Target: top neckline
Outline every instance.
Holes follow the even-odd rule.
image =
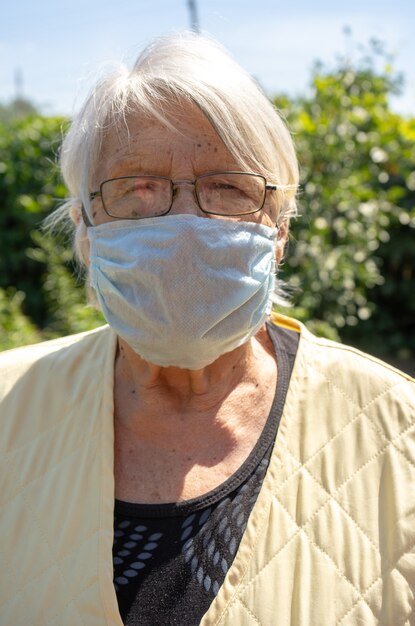
[[[128,502],[115,498],[115,509],[117,513],[140,517],[171,517],[189,514],[216,503],[231,493],[243,483],[256,468],[275,439],[282,414],[298,344],[299,335],[294,331],[278,327],[271,322],[266,322],[266,328],[273,345],[277,359],[278,374],[276,388],[270,411],[263,429],[251,452],[239,468],[231,476],[218,486],[205,494],[183,501],[157,504]]]

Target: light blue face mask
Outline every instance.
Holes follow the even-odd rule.
[[[204,218],[191,215],[170,215],[138,221],[126,220],[99,225],[88,229],[90,245],[90,279],[105,317],[111,327],[146,361],[162,366],[176,366],[189,369],[199,369],[211,363],[221,355],[247,342],[259,329],[270,312],[275,280],[275,250],[277,229],[254,223],[228,221]]]

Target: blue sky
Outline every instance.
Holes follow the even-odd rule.
[[[121,59],[130,65],[141,48],[155,36],[189,27],[188,0],[45,0],[7,0],[1,8],[0,37],[0,102],[8,102],[15,94],[15,72],[18,67],[22,75],[23,95],[33,100],[47,114],[59,113],[70,114],[78,109],[95,78]],[[356,55],[357,46],[375,37],[386,43],[388,51],[394,55],[396,69],[404,73],[406,84],[404,94],[392,104],[400,112],[415,116],[415,3],[411,0],[388,1],[352,0],[345,2],[323,0],[287,2],[266,0],[196,0],[201,28],[220,40],[240,63],[257,78],[270,95],[283,92],[293,95],[306,92],[312,66],[316,58],[331,65],[338,54]],[[352,37],[345,37],[343,30],[345,26],[351,27]]]

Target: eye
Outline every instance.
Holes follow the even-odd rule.
[[[118,189],[119,197],[127,199],[132,197],[139,200],[144,200],[148,199],[159,192],[161,188],[160,182],[156,180],[143,178],[145,179],[135,179],[123,181],[122,185]]]
[[[244,192],[238,185],[228,181],[221,181],[213,180],[206,182],[205,187],[206,191],[210,193],[215,193],[227,194],[225,193],[238,194]]]
[[[139,192],[142,191],[151,191],[156,189],[157,188],[157,184],[153,181],[147,180],[139,180],[141,181],[136,181],[134,186],[135,190]]]
[[[233,189],[237,189],[237,187],[227,182],[223,182],[213,181],[210,186],[212,190],[217,189],[222,190]]]

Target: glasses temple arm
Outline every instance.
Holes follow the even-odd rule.
[[[84,207],[84,205],[82,205],[81,208],[81,214],[86,227],[92,227],[93,225],[88,216]]]
[[[81,206],[81,211],[82,217],[86,227],[90,227],[94,226],[90,220],[86,211],[84,207],[84,205]],[[98,191],[92,192],[90,193],[89,198],[90,201],[99,196],[101,196],[101,192],[99,189]]]

